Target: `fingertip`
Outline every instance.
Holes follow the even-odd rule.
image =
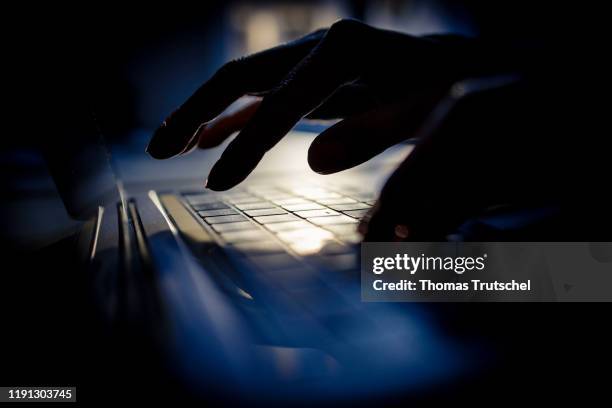
[[[227,188],[223,188],[223,186],[217,183],[215,183],[214,178],[212,182],[210,175],[204,182],[204,188],[213,191],[223,191],[227,190]]]
[[[167,159],[179,154],[184,150],[185,144],[177,142],[168,127],[165,121],[154,133],[148,145],[145,150],[150,156],[156,159]]]
[[[307,159],[309,165],[312,170],[319,174],[325,175],[334,173],[339,171],[344,170],[343,164],[346,159],[346,148],[338,143],[328,142],[322,142],[315,139],[309,148]]]
[[[209,178],[206,185],[206,189],[217,192],[225,191],[231,188],[233,186],[227,186],[217,183],[213,181],[211,183],[210,176]]]
[[[361,220],[358,225],[357,230],[362,236],[366,236],[368,231],[368,221],[366,220]]]
[[[225,184],[223,181],[222,177],[218,176],[219,175],[215,176],[214,167],[212,168],[210,173],[208,177],[205,181],[205,188],[214,191],[224,191],[232,187],[225,188]]]
[[[206,188],[215,191],[225,191],[237,185],[246,179],[255,166],[256,164],[252,166],[246,166],[245,162],[238,164],[232,163],[226,158],[222,158],[214,165],[209,174],[207,179]]]
[[[410,230],[408,226],[404,224],[397,224],[394,229],[394,233],[397,238],[401,240],[403,240],[407,239],[410,235]]]
[[[156,159],[164,159],[166,155],[165,155],[163,143],[164,135],[164,129],[166,126],[166,122],[163,122],[161,126],[154,132],[145,150],[150,156]]]
[[[149,143],[145,151],[152,157],[156,159],[167,159],[182,154],[189,148],[193,146],[192,143],[197,132],[193,130],[199,128],[197,121],[193,115],[179,108],[166,118],[159,127],[153,134]]]

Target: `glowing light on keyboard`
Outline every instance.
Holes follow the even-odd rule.
[[[282,231],[278,233],[278,236],[282,241],[294,243],[300,241],[314,241],[316,240],[321,241],[328,240],[333,238],[333,234],[331,232],[318,228],[305,228],[301,229],[287,231]]]
[[[315,254],[321,251],[325,244],[329,241],[321,239],[307,239],[305,240],[297,241],[290,246],[294,251],[300,255],[310,255]]]
[[[291,190],[294,194],[305,197],[313,199],[318,198],[326,198],[339,197],[340,195],[332,192],[323,188],[317,187],[299,187]]]
[[[294,251],[300,255],[309,255],[318,253],[333,237],[333,234],[325,230],[317,228],[305,228],[301,229],[288,231],[283,231],[278,234],[279,238],[289,244]]]

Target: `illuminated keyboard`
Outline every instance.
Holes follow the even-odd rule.
[[[362,239],[357,230],[358,221],[367,213],[374,203],[375,195],[371,193],[361,193],[325,188],[316,186],[287,189],[280,187],[251,187],[224,193],[183,193],[182,198],[185,205],[227,252],[241,257],[257,268],[268,271],[292,269],[309,264],[317,267],[335,270],[355,270],[359,267],[355,245]]]

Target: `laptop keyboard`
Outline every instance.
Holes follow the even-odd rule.
[[[374,204],[375,194],[344,191],[316,186],[289,189],[280,187],[251,187],[224,193],[181,193],[185,203],[208,231],[214,235],[224,249],[247,258],[253,266],[269,271],[295,268],[305,260],[314,261],[315,266],[336,270],[357,270],[358,262],[355,245],[362,240],[356,229],[359,221]]]

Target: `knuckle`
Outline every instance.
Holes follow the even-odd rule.
[[[365,24],[353,19],[340,19],[331,25],[330,29],[328,31],[328,37],[335,38],[348,38],[353,36],[362,32],[366,26]]]
[[[321,28],[314,31],[307,36],[317,38],[319,39],[323,36],[328,32],[328,28]]]
[[[229,61],[223,65],[217,70],[216,75],[223,77],[231,76],[239,72],[243,64],[244,58],[239,58]]]
[[[353,60],[361,55],[368,54],[368,46],[371,42],[371,37],[372,27],[353,19],[342,19],[332,24],[322,42],[323,48],[325,50],[344,63],[348,61],[357,62]]]

